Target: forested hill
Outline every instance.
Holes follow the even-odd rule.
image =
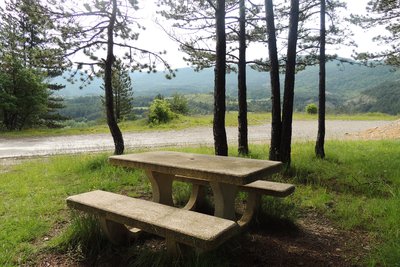
[[[350,111],[361,112],[381,112],[394,115],[400,114],[400,82],[386,82],[374,87],[373,87],[364,91],[359,95],[345,102],[345,108]]]
[[[400,82],[400,71],[393,71],[389,66],[380,66],[373,68],[366,67],[358,64],[340,63],[337,61],[327,62],[327,95],[334,101],[337,99],[349,99],[358,95],[363,91],[380,86],[386,82]],[[200,72],[196,72],[189,68],[178,69],[176,78],[169,80],[165,79],[165,73],[159,72],[150,74],[137,72],[132,74],[134,94],[137,96],[152,96],[158,94],[169,95],[176,92],[185,94],[198,93],[208,93],[213,91],[213,87],[214,73],[213,69],[206,69]],[[296,94],[299,99],[309,99],[309,101],[315,100],[318,90],[318,66],[311,66],[298,73],[296,77]],[[265,72],[259,72],[254,70],[249,67],[247,72],[248,80],[248,92],[249,98],[264,98],[269,96],[269,74]],[[96,78],[92,83],[83,89],[79,89],[80,83],[70,84],[61,78],[57,78],[57,82],[67,84],[66,88],[59,93],[67,98],[88,95],[98,95],[104,93],[100,88],[102,81]],[[237,76],[234,72],[227,75],[227,93],[234,97],[237,93]]]

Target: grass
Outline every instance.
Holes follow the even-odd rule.
[[[400,261],[400,169],[400,141],[327,141],[326,146],[327,160],[316,159],[313,151],[314,143],[298,143],[293,146],[292,168],[283,175],[274,178],[291,182],[297,185],[296,193],[283,201],[265,198],[264,205],[272,216],[278,216],[293,221],[298,214],[312,210],[328,217],[339,227],[350,231],[357,230],[365,231],[373,240],[371,253],[365,261],[365,265],[397,266]],[[124,193],[134,197],[150,197],[150,184],[142,171],[122,169],[108,165],[106,153],[95,155],[71,155],[37,159],[14,166],[0,176],[0,244],[0,266],[12,266],[33,264],[37,255],[54,249],[68,253],[76,259],[103,251],[108,255],[122,252],[111,247],[98,235],[90,235],[87,230],[93,228],[93,220],[82,224],[82,219],[75,220],[65,206],[65,198],[70,195],[95,189]],[[251,158],[266,159],[268,147],[260,145],[251,146]],[[133,247],[127,253],[134,255],[135,262],[146,261],[147,252]],[[177,201],[182,202],[189,192],[187,188],[177,183],[175,190],[178,196]],[[212,153],[214,149],[207,147],[182,148],[179,150],[199,153]],[[93,243],[93,238],[99,238],[95,243],[100,245],[96,250],[85,250],[85,243]],[[214,264],[205,264],[210,258],[202,260],[192,258],[187,260],[197,266]],[[223,258],[219,265],[229,264],[228,259]],[[236,156],[232,148],[231,155]]]
[[[203,115],[201,116],[180,116],[167,124],[154,125],[148,124],[146,119],[144,119],[133,121],[125,121],[120,123],[120,127],[123,132],[135,132],[161,130],[159,131],[175,129],[176,130],[187,128],[200,127],[212,127],[213,115]],[[58,129],[29,129],[22,131],[4,132],[0,132],[0,137],[6,137],[10,138],[15,137],[45,136],[66,135],[94,134],[103,133],[109,133],[109,129],[104,121],[102,124],[87,126],[69,128],[69,127]],[[327,114],[326,120],[394,120],[399,119],[399,117],[380,113],[364,113],[362,114]],[[248,121],[249,125],[259,125],[269,123],[271,119],[270,113],[248,113]],[[237,120],[237,112],[228,112],[226,115],[226,126],[236,127],[238,123]],[[304,113],[294,113],[294,120],[317,120],[317,115],[312,115]]]

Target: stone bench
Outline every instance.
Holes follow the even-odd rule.
[[[251,183],[245,185],[239,186],[239,190],[261,195],[267,195],[277,197],[284,197],[288,196],[294,192],[295,188],[295,186],[291,184],[261,180],[258,180]]]
[[[242,227],[248,226],[254,216],[257,212],[261,204],[261,196],[265,195],[277,197],[285,197],[290,195],[295,191],[295,186],[291,184],[261,180],[258,180],[251,183],[245,185],[239,186],[239,190],[244,191],[248,193],[246,208],[241,218],[237,223]]]
[[[295,186],[291,184],[261,180],[258,180],[251,183],[244,185],[238,186],[240,191],[244,191],[257,194],[264,195],[268,195],[278,197],[285,197],[293,193],[295,189]],[[206,186],[210,183],[207,181],[179,175],[176,175],[175,178],[176,181],[185,182]]]
[[[242,227],[247,226],[251,221],[253,217],[258,210],[260,206],[261,200],[261,196],[265,195],[283,198],[290,195],[295,191],[295,186],[291,184],[261,180],[258,180],[251,183],[243,185],[238,186],[238,191],[243,191],[248,193],[248,196],[245,210],[241,218],[237,223]],[[210,182],[206,181],[184,176],[176,175],[175,180],[182,182],[188,182],[197,185],[204,186],[208,186]],[[195,206],[191,203],[197,201],[193,199],[189,199],[190,207]]]
[[[205,251],[213,249],[217,247],[234,235],[239,232],[240,228],[236,222],[229,220],[195,212],[140,199],[133,198],[113,193],[97,190],[68,197],[66,201],[69,207],[75,209],[98,216],[103,231],[112,242],[118,244],[125,243],[128,241],[129,231],[126,226],[138,228],[146,232],[166,238],[167,250],[170,254],[176,255],[179,250],[179,244],[184,244],[196,248],[200,251]]]

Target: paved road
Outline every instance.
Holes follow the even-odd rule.
[[[113,150],[113,142],[110,134],[94,134],[92,135],[82,135],[47,137],[21,138],[16,139],[0,138],[0,158],[7,158],[46,155],[92,151]],[[192,145],[208,145],[213,144],[213,139],[212,128],[208,127],[202,127],[173,131],[158,131],[134,133],[124,133],[124,139],[126,148],[139,148]],[[389,121],[326,121],[326,139],[341,139],[348,133],[356,132],[392,123]],[[317,122],[313,121],[295,121],[293,124],[293,140],[315,140],[317,131]],[[249,142],[265,142],[269,140],[270,136],[270,124],[249,127]],[[228,141],[234,144],[237,139],[237,131],[236,127],[227,127],[227,133]]]

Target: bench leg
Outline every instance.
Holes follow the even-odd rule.
[[[183,209],[190,210],[195,210],[199,208],[200,206],[200,208],[206,204],[204,204],[205,202],[206,188],[204,186],[196,184],[192,184],[192,189],[189,201],[188,202]]]
[[[174,206],[172,196],[172,184],[174,176],[174,175],[167,174],[149,170],[146,170],[146,173],[152,185],[153,201],[156,202],[167,205],[172,206]]]
[[[103,231],[107,237],[113,244],[118,245],[124,245],[128,244],[130,233],[130,232],[126,227],[125,225],[108,220],[104,218],[100,217],[99,219],[100,225]]]
[[[210,182],[211,187],[213,192],[214,200],[214,204],[215,208],[214,215],[218,217],[232,220],[236,220],[235,209],[235,200],[238,189],[236,185],[228,184],[223,184],[216,182]]]
[[[249,192],[248,194],[246,206],[245,210],[241,218],[238,222],[238,224],[242,227],[244,227],[248,226],[258,211],[260,207],[261,203],[261,195],[256,193],[253,193]]]
[[[175,239],[174,234],[170,233],[167,233],[165,238],[166,242],[167,254],[173,259],[177,259],[180,255],[181,254],[180,245]]]

